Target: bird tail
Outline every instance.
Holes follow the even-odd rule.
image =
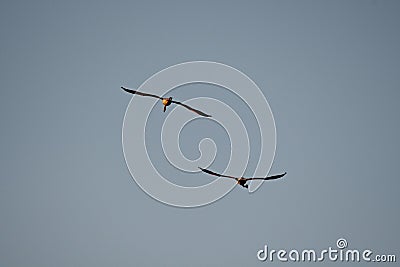
[[[164,105],[163,110],[165,113],[166,109],[166,106]]]

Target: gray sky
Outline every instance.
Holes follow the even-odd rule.
[[[256,252],[266,244],[276,249],[309,248],[321,249],[334,245],[338,238],[345,237],[351,248],[370,249],[380,253],[396,253],[399,258],[399,182],[398,167],[399,135],[400,35],[399,1],[239,1],[156,1],[145,3],[130,1],[3,1],[0,5],[0,118],[2,134],[0,140],[0,266],[255,266],[267,264],[257,261]],[[252,195],[238,187],[213,205],[192,209],[173,208],[156,201],[144,193],[130,177],[122,154],[121,133],[123,117],[130,98],[118,88],[122,85],[137,87],[150,76],[168,66],[191,60],[209,60],[228,64],[246,73],[262,90],[271,105],[277,128],[277,150],[271,173],[288,172],[284,180],[265,184]],[[203,127],[199,121],[186,129],[181,142],[190,146],[183,150],[189,157],[197,143],[189,138]],[[211,91],[221,100],[236,102],[230,95],[213,88],[199,86],[198,90]],[[214,169],[222,169],[227,156],[219,155]],[[215,136],[220,151],[229,146],[223,138]],[[182,179],[183,175],[166,166],[168,175]],[[176,89],[175,96],[181,101],[191,97]],[[218,132],[224,131],[211,123],[204,126]],[[154,121],[161,123],[163,114],[154,114]],[[200,179],[212,179],[198,175]]]

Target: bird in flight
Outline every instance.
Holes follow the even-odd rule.
[[[252,180],[271,180],[278,179],[286,175],[288,173],[286,173],[270,176],[259,178],[254,177],[252,178],[237,177],[219,174],[220,173],[216,173],[207,169],[201,168],[199,167],[200,170],[208,174],[213,175],[219,177],[221,177],[235,179],[239,185],[243,186],[244,188],[248,188],[247,181]]]
[[[164,105],[163,110],[165,113],[167,105],[168,106],[172,104],[171,103],[177,104],[182,106],[198,114],[199,115],[206,117],[211,117],[211,115],[209,115],[199,110],[193,108],[187,105],[177,101],[172,100],[172,97],[166,98],[165,98],[152,94],[141,92],[123,87],[120,88],[127,92],[132,94],[136,94],[142,96],[146,96],[156,98],[162,100],[162,104]]]

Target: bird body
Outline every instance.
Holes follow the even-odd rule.
[[[163,107],[164,105],[163,109],[164,113],[166,111],[166,107],[170,105],[171,105],[172,101],[172,97],[168,97],[170,98],[163,98],[162,101]]]
[[[169,106],[170,105],[172,101],[172,97],[168,97],[170,98],[164,98],[163,97],[162,102],[164,106]]]

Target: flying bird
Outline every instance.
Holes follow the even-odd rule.
[[[199,167],[200,170],[208,174],[213,175],[219,177],[221,177],[235,179],[239,185],[243,186],[244,188],[248,188],[247,181],[252,180],[271,180],[278,179],[286,175],[288,173],[286,173],[270,176],[259,178],[254,177],[252,178],[237,177],[219,174],[204,168]]]
[[[163,107],[163,111],[165,112],[167,107],[168,106],[172,103],[180,105],[202,116],[207,117],[211,117],[211,115],[209,115],[199,110],[193,108],[187,105],[177,101],[174,101],[172,97],[166,98],[165,98],[152,94],[141,92],[135,90],[124,88],[126,87],[122,87],[120,88],[127,92],[132,94],[136,94],[142,96],[146,96],[156,98],[162,100]]]

